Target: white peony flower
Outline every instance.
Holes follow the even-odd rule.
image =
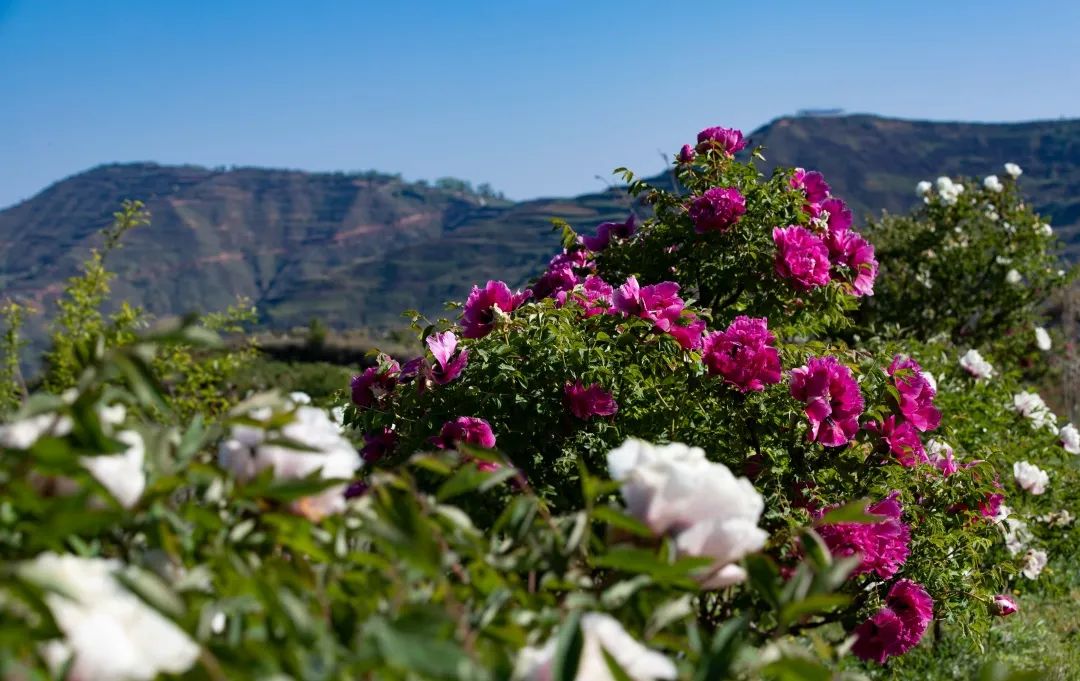
[[[983,184],[986,189],[995,192],[999,192],[1003,191],[1004,187],[999,178],[995,175],[989,175],[984,180]]]
[[[1022,275],[1014,268],[1008,271],[1005,277],[1006,282],[1011,285],[1017,285],[1021,284],[1022,280]]]
[[[1013,408],[1015,412],[1030,420],[1033,428],[1047,428],[1057,434],[1056,417],[1050,410],[1038,393],[1030,392],[1016,393],[1013,399]]]
[[[604,613],[587,613],[580,618],[583,643],[576,674],[573,678],[578,681],[614,681],[603,652],[604,650],[633,681],[648,681],[677,678],[677,670],[673,662],[667,657],[644,646],[629,635],[616,619]],[[527,647],[519,651],[512,678],[522,681],[551,681],[557,645],[557,637],[553,637],[540,647]]]
[[[931,190],[933,185],[928,181],[923,181],[917,182],[916,189],[916,195],[921,197],[925,197]]]
[[[973,349],[969,349],[959,360],[961,367],[971,375],[977,379],[988,379],[994,375],[994,370],[991,364],[985,360],[977,350]]]
[[[1033,495],[1040,495],[1044,493],[1049,482],[1049,477],[1047,473],[1036,466],[1026,461],[1015,462],[1013,466],[1014,477],[1018,485],[1023,489]]]
[[[1011,516],[1012,511],[1010,507],[1004,504],[1000,504],[997,511],[990,519],[993,524],[999,525]]]
[[[1040,521],[1047,524],[1052,527],[1066,527],[1071,524],[1075,519],[1067,509],[1046,514],[1037,518]]]
[[[1025,559],[1025,564],[1022,573],[1025,577],[1031,580],[1037,579],[1047,564],[1048,560],[1046,552],[1041,550],[1032,549],[1027,552]]]
[[[296,479],[305,477],[320,469],[323,479],[349,479],[361,465],[361,459],[352,444],[341,435],[339,428],[322,409],[300,405],[294,412],[294,420],[281,429],[282,436],[318,451],[301,451],[274,444],[266,444],[267,434],[262,428],[236,424],[231,430],[231,437],[222,442],[219,448],[219,463],[242,481],[249,480],[265,469],[273,469],[277,479]],[[313,520],[344,511],[346,504],[344,483],[327,488],[316,495],[299,500],[294,505],[294,509]],[[253,417],[261,420],[269,416],[265,412],[253,413]]]
[[[287,399],[287,404],[290,406],[304,406],[312,404],[312,398],[307,393],[300,391],[289,392]]]
[[[1016,518],[1006,517],[1001,521],[1000,526],[1004,536],[1005,545],[1010,554],[1014,556],[1023,551],[1034,538],[1024,522]]]
[[[1016,164],[1011,162],[1004,163],[1004,168],[1007,174],[1014,179],[1019,177],[1023,172],[1020,166]]]
[[[45,413],[8,423],[0,426],[0,447],[21,450],[29,449],[42,437],[46,436],[57,437],[63,437],[70,433],[72,428],[72,422],[69,417],[50,413]]]
[[[1042,327],[1036,327],[1035,332],[1036,344],[1039,349],[1043,351],[1049,351],[1052,347],[1052,340],[1047,330]]]
[[[631,515],[645,523],[656,534],[671,534],[681,555],[715,558],[712,572],[703,578],[703,588],[715,589],[742,581],[747,573],[734,562],[762,548],[769,534],[757,526],[764,508],[763,498],[746,478],[736,478],[725,465],[708,461],[703,450],[678,443],[658,446],[636,439],[630,439],[608,454],[608,467],[612,478],[622,484],[622,494]]]
[[[1060,443],[1067,452],[1073,454],[1080,454],[1080,431],[1072,424],[1070,423],[1060,429],[1059,434]]]
[[[57,674],[71,658],[72,664],[66,678],[82,681],[149,681],[160,674],[179,675],[188,670],[200,655],[199,647],[179,628],[122,586],[114,577],[122,565],[115,561],[45,553],[20,567],[19,572],[27,580],[62,593],[47,593],[45,600],[64,636],[62,640],[49,641],[43,648],[43,657]]]
[[[1053,229],[1051,225],[1047,223],[1042,223],[1035,228],[1038,233],[1046,237],[1051,237],[1054,233]]]
[[[127,450],[122,453],[98,456],[81,457],[80,462],[112,495],[125,508],[132,508],[138,501],[145,488],[146,478],[143,468],[145,456],[145,448],[142,436],[137,431],[127,430],[117,434],[116,439],[127,445]]]

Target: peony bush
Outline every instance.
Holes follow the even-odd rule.
[[[126,317],[119,332],[98,317],[87,338],[58,346],[48,390],[25,398],[0,426],[0,677],[144,680],[165,675],[189,678],[690,679],[886,678],[918,668],[908,661],[949,636],[980,645],[999,619],[1023,611],[1024,592],[1055,585],[1056,564],[1071,555],[1078,431],[1038,395],[1056,341],[1039,305],[1071,276],[1058,271],[1052,236],[1020,199],[1015,166],[1002,178],[919,183],[925,207],[910,217],[881,219],[864,232],[821,173],[796,167],[762,175],[740,131],[714,126],[674,156],[675,191],[654,187],[621,169],[636,210],[581,234],[562,222],[562,249],[526,288],[478,281],[453,320],[412,317],[424,354],[413,358],[382,355],[352,378],[338,402],[317,405],[304,393],[197,398],[213,385],[200,358],[212,363],[223,351],[204,322],[151,330]],[[933,305],[930,290],[951,296]]]

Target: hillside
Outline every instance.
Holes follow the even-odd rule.
[[[158,314],[219,309],[241,295],[253,299],[267,328],[287,328],[319,317],[335,328],[400,326],[400,311],[411,307],[436,315],[446,300],[462,298],[471,283],[493,277],[522,285],[558,247],[549,219],[559,216],[584,231],[601,220],[622,217],[629,205],[622,193],[611,191],[564,199],[544,199],[517,203],[486,200],[472,193],[405,182],[392,175],[319,173],[251,168],[213,170],[197,167],[128,164],[101,166],[57,183],[29,200],[0,212],[0,291],[46,305],[95,242],[95,235],[124,198],[144,199],[153,217],[153,226],[134,231],[111,264],[121,275],[114,288],[119,296]],[[1022,180],[1038,206],[1076,249],[1080,242],[1080,121],[986,124],[913,122],[867,116],[778,119],[751,134],[753,144],[764,144],[769,164],[801,165],[823,171],[837,193],[850,201],[859,214],[906,210],[914,204],[914,182],[944,174],[998,172],[1005,161],[1017,162],[1026,170]]]

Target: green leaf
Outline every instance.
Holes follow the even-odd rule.
[[[694,681],[710,681],[728,678],[731,667],[741,646],[742,635],[747,624],[746,615],[740,615],[725,622],[716,632],[706,652],[698,666]]]
[[[871,500],[864,498],[844,505],[829,511],[814,523],[815,527],[845,522],[869,524],[882,522],[882,516],[867,513],[866,509]]]
[[[578,610],[569,614],[560,627],[554,658],[552,662],[552,681],[575,681],[582,651],[584,646],[584,637],[581,627],[582,614]]]

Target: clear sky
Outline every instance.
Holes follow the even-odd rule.
[[[382,170],[414,179],[453,176],[491,184],[515,199],[591,191],[620,164],[651,173],[660,167],[659,151],[673,152],[701,128],[719,123],[751,130],[773,118],[812,106],[914,118],[1003,121],[1080,116],[1080,3],[1073,0],[777,1],[435,0],[380,2],[336,0],[0,0],[0,207],[29,197],[52,182],[104,162],[147,160],[168,163],[260,165],[318,170]]]

